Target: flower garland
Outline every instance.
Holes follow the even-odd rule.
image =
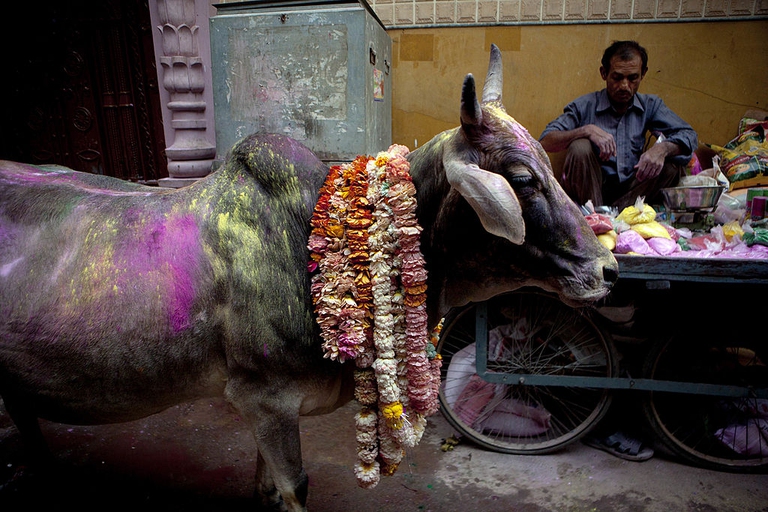
[[[319,270],[312,278],[312,296],[322,336],[325,357],[342,362],[355,359],[355,397],[362,407],[356,415],[358,457],[355,472],[359,485],[367,488],[377,485],[381,474],[390,475],[396,471],[406,448],[417,444],[423,433],[427,417],[437,411],[441,360],[435,349],[437,337],[427,335],[426,294],[427,275],[419,243],[421,230],[415,215],[415,189],[409,173],[408,148],[394,144],[375,158],[359,156],[350,164],[332,167],[320,194],[311,223],[312,230],[308,243],[311,255],[310,271]]]
[[[321,279],[312,279],[312,293],[316,308],[317,318],[324,341],[325,356],[343,362],[366,353],[371,303],[369,280],[365,266],[367,258],[367,236],[362,236],[370,223],[370,209],[362,201],[365,197],[361,192],[366,186],[360,175],[365,173],[367,158],[359,157],[348,166],[333,166],[320,193],[311,222],[312,230],[308,243],[312,261],[309,266],[319,265]]]

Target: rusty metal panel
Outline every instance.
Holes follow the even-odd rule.
[[[211,18],[212,69],[217,145],[220,159],[239,138],[256,132],[286,134],[304,143],[322,159],[331,162],[349,161],[359,154],[375,154],[391,145],[391,40],[380,21],[367,6],[358,2],[328,2],[303,6],[284,2],[268,2],[260,5],[249,2],[246,8],[239,4],[219,4],[217,15]]]

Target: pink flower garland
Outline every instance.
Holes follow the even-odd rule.
[[[358,456],[355,472],[359,485],[367,488],[376,486],[381,474],[390,475],[396,471],[406,448],[418,443],[426,425],[426,417],[437,411],[441,360],[435,352],[436,338],[427,335],[426,294],[426,273],[419,243],[421,230],[415,215],[415,189],[409,173],[408,148],[394,144],[375,159],[360,157],[350,164],[332,168],[320,195],[312,221],[313,230],[308,243],[311,255],[310,271],[316,264],[320,272],[312,277],[312,295],[324,342],[325,357],[338,360],[355,359],[355,397],[363,407],[356,416]]]

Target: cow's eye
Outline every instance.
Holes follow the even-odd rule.
[[[533,184],[533,175],[528,171],[519,171],[512,173],[509,179],[511,185],[515,188],[530,186]]]

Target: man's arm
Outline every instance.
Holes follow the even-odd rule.
[[[658,176],[663,168],[666,158],[676,156],[682,153],[681,147],[675,142],[664,141],[654,143],[647,151],[642,154],[638,162],[635,166],[636,171],[636,178],[640,181]]]
[[[616,144],[612,135],[593,124],[589,124],[572,130],[562,131],[551,131],[542,138],[540,142],[545,151],[554,153],[566,150],[571,143],[577,139],[587,138],[599,148],[599,158],[604,161],[615,155],[616,151]]]
[[[638,162],[635,166],[637,179],[641,181],[646,179],[653,178],[659,174],[667,159],[680,156],[678,164],[685,164],[698,145],[698,138],[696,133],[690,125],[676,114],[659,98],[655,96],[648,97],[656,102],[652,106],[650,103],[652,119],[648,129],[652,132],[659,132],[663,134],[666,140],[653,144],[646,152],[642,154]]]

